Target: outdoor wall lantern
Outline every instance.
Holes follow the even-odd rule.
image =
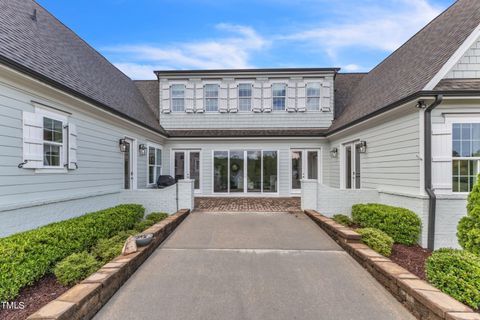
[[[127,148],[127,144],[125,139],[123,138],[119,140],[119,147],[121,152],[126,152]]]
[[[337,158],[338,154],[338,149],[335,147],[330,150],[330,154],[332,158]]]
[[[144,144],[140,144],[139,147],[139,154],[142,156],[146,155],[147,151],[147,146]]]
[[[367,145],[366,141],[360,141],[359,146],[360,144],[359,151],[361,153],[366,153],[367,149]]]

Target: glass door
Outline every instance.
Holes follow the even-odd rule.
[[[189,179],[194,180],[194,186],[195,192],[200,192],[201,188],[201,156],[199,150],[175,150],[173,153],[173,171],[172,175],[176,180]]]
[[[131,145],[130,141],[127,140],[124,142],[126,146],[124,154],[124,189],[131,189],[133,172],[132,171],[131,150]]]
[[[361,170],[360,143],[351,143],[344,146],[345,150],[344,163],[344,174],[345,180],[344,185],[346,189],[361,189]]]
[[[301,180],[304,179],[319,180],[319,167],[320,169],[319,160],[319,150],[299,149],[301,150],[291,150],[291,191],[294,193],[299,193],[301,190]]]

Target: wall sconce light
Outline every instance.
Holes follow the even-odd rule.
[[[330,150],[330,154],[332,158],[337,158],[338,154],[338,149],[335,147]]]
[[[147,146],[144,144],[140,144],[139,147],[139,154],[142,156],[146,155],[147,151]]]
[[[119,140],[119,147],[121,152],[126,152],[127,150],[127,145],[126,140],[122,138],[122,139]]]
[[[360,146],[359,148],[359,152],[362,153],[366,153],[367,149],[367,145],[366,141],[360,141],[359,146]]]

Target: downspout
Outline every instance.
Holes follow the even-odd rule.
[[[429,198],[428,225],[427,246],[429,250],[434,250],[435,233],[436,211],[436,196],[432,186],[432,150],[431,146],[432,142],[432,133],[431,112],[443,102],[443,95],[440,94],[435,96],[435,101],[425,109],[424,118],[424,155],[425,185],[425,190]]]

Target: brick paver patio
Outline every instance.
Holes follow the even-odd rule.
[[[219,197],[195,197],[195,210],[209,212],[295,212],[301,210],[300,201],[300,197],[269,198],[264,197],[258,198]]]

